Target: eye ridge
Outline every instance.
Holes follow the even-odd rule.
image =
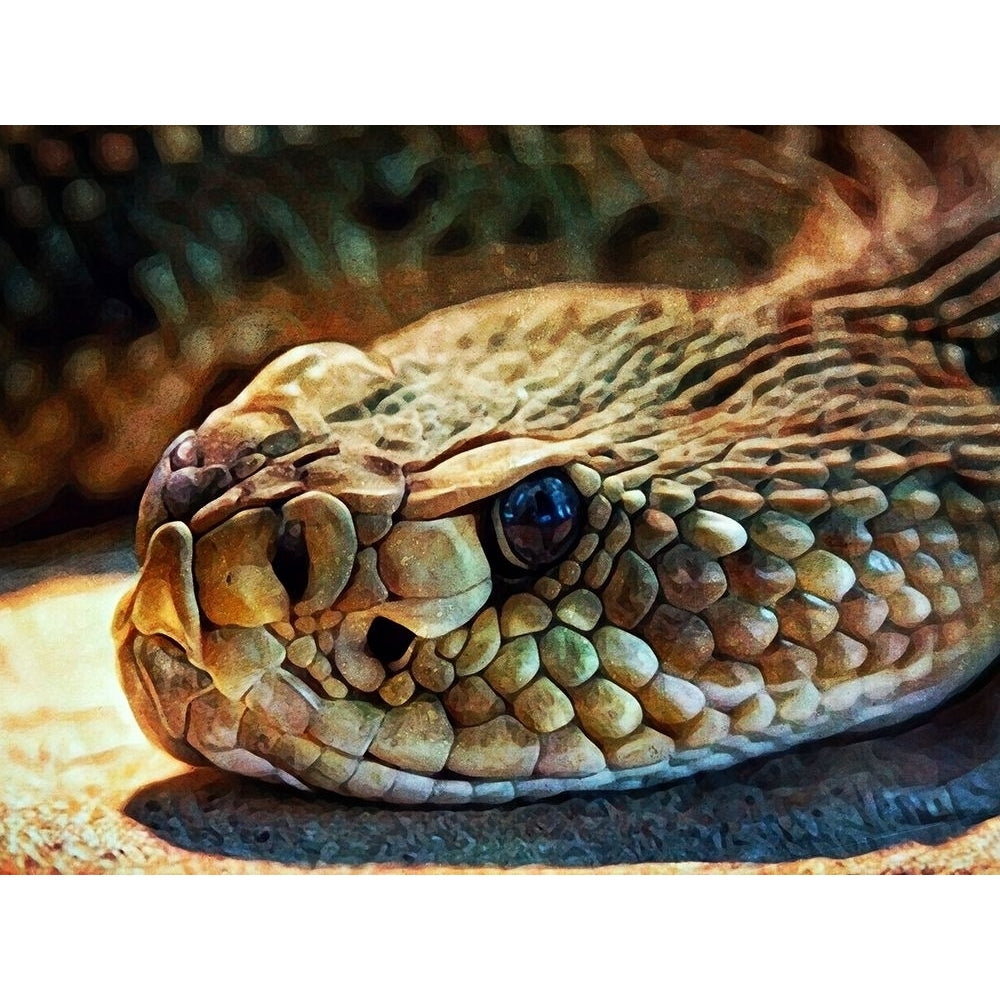
[[[528,476],[497,497],[493,505],[492,518],[497,544],[504,560],[516,569],[536,571],[545,569],[559,561],[575,544],[580,534],[582,498],[569,477],[560,469],[545,469]]]

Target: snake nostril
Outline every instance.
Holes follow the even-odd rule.
[[[299,601],[305,593],[309,577],[310,561],[305,539],[302,522],[293,521],[285,525],[280,535],[274,555],[271,560],[272,569],[293,602]]]
[[[415,634],[404,626],[378,615],[372,621],[367,634],[368,651],[385,666],[389,665],[401,659],[415,638]]]

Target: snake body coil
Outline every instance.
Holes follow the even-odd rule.
[[[977,676],[999,652],[1000,404],[968,375],[962,347],[997,275],[990,234],[953,248],[925,274],[872,280],[846,294],[808,278],[711,296],[667,290],[564,285],[496,296],[442,311],[362,351],[333,342],[295,348],[268,365],[241,395],[167,448],[143,497],[137,544],[143,570],[114,621],[122,681],[141,725],[179,758],[292,785],[402,803],[498,802],[575,790],[639,787],[860,727],[894,723],[927,711]],[[547,550],[549,503],[535,487],[526,523],[497,503],[548,477],[575,502],[554,519],[564,546]]]

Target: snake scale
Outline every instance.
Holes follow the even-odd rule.
[[[301,787],[405,804],[497,803],[582,790],[637,788],[836,734],[894,724],[928,712],[979,675],[1000,652],[996,617],[1000,600],[1000,405],[988,374],[997,342],[998,246],[994,172],[963,180],[948,165],[936,172],[879,138],[881,154],[862,161],[861,176],[891,158],[891,170],[869,179],[876,203],[831,185],[806,216],[786,266],[734,289],[694,291],[657,285],[562,284],[498,294],[444,309],[360,349],[334,340],[301,345],[273,360],[238,396],[167,446],[142,497],[138,527],[139,581],[119,606],[114,625],[122,682],[144,731],[180,759]]]

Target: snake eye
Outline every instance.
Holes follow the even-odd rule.
[[[546,567],[560,559],[576,542],[579,532],[581,498],[572,482],[559,470],[545,470],[526,478],[498,497],[494,505],[492,517],[500,550],[505,559],[520,568],[534,570]]]

